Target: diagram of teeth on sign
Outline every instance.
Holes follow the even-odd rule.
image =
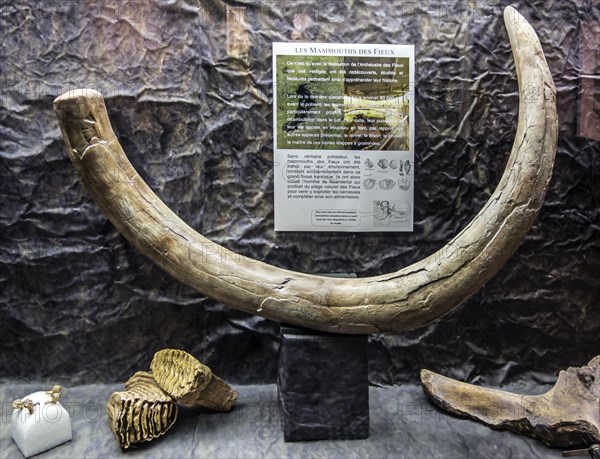
[[[399,201],[377,200],[373,202],[373,217],[374,227],[379,227],[400,226],[406,222],[411,212],[410,204],[406,201]]]
[[[404,158],[399,155],[395,157],[388,154],[386,158],[382,155],[371,155],[367,158],[358,159],[356,163],[361,172],[360,181],[355,185],[361,184],[366,206],[361,208],[327,208],[311,209],[311,222],[313,227],[344,228],[367,226],[374,229],[395,231],[408,229],[412,228],[412,197],[410,192],[414,176],[413,165],[410,159]]]
[[[398,190],[407,191],[411,188],[413,172],[413,166],[410,160],[378,158],[367,158],[363,164],[363,186],[365,190],[386,191]]]
[[[410,176],[412,175],[412,166],[409,160],[406,160],[404,163],[400,162],[399,172],[400,178],[398,181],[399,188],[406,192],[410,188],[411,184]]]
[[[324,207],[311,209],[311,227],[343,228],[366,227],[382,231],[397,231],[412,230],[412,217],[413,213],[411,188],[414,181],[414,165],[412,158],[408,158],[400,153],[393,155],[388,152],[384,154],[370,154],[366,157],[354,157],[354,171],[352,188],[361,194],[365,205],[350,205],[346,207]],[[308,181],[310,173],[301,171],[300,178]],[[319,175],[322,180],[326,178],[326,170]],[[317,170],[327,166],[320,166],[318,160],[315,166]],[[292,176],[288,172],[287,181],[291,184]],[[309,194],[317,193],[308,191]]]

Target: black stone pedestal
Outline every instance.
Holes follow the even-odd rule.
[[[278,396],[285,442],[334,439],[366,439],[369,434],[369,417],[367,335],[342,335],[321,333],[316,331],[289,327],[281,327],[282,339],[280,353],[278,375]]]

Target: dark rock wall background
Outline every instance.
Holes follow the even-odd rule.
[[[594,126],[591,112],[579,113],[584,97],[600,112],[600,86],[581,83],[590,73],[581,67],[586,48],[600,46],[598,35],[589,26],[600,22],[599,3],[585,0],[404,2],[383,0],[253,1],[182,0],[76,1],[21,1],[0,3],[0,156],[0,343],[0,377],[68,383],[123,381],[136,370],[148,368],[153,352],[169,346],[188,350],[232,383],[275,382],[279,324],[243,314],[206,298],[169,278],[135,251],[102,216],[68,161],[52,108],[53,98],[71,88],[88,87],[102,91],[117,135],[138,172],[173,210],[205,236],[246,256],[303,272],[354,272],[363,277],[396,270],[438,250],[474,216],[493,191],[504,168],[516,128],[518,100],[516,75],[502,16],[503,7],[513,3],[538,31],[558,90],[560,136],[554,176],[541,214],[521,248],[492,281],[454,313],[434,324],[409,333],[370,337],[371,383],[392,384],[416,380],[421,366],[461,379],[495,385],[521,380],[551,382],[560,367],[585,364],[597,352],[600,333],[600,143],[580,134],[582,124]],[[274,233],[273,222],[271,42],[294,40],[329,42],[415,44],[417,70],[415,231],[411,234]],[[596,52],[594,73],[598,79],[600,64]]]

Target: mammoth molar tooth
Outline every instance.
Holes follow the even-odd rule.
[[[165,349],[156,353],[151,364],[151,370],[158,384],[179,403],[188,407],[203,407],[218,411],[230,411],[237,397],[237,392],[228,385],[220,378],[212,373],[211,369],[200,362],[187,352],[175,349]]]
[[[166,433],[176,421],[178,413],[178,407],[174,399],[161,389],[150,372],[136,372],[125,384],[126,390],[112,394],[107,404],[108,418],[113,432],[120,447],[126,449],[133,445],[150,441]]]

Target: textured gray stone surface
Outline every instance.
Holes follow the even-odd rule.
[[[361,277],[393,271],[434,252],[459,231],[489,197],[504,166],[516,128],[517,82],[501,12],[507,4],[517,6],[538,32],[556,82],[561,129],[555,171],[543,209],[529,236],[503,270],[461,309],[436,324],[403,335],[370,337],[370,380],[381,385],[416,380],[421,366],[459,379],[494,386],[521,379],[552,382],[554,369],[586,363],[596,352],[596,338],[600,333],[600,205],[600,144],[575,136],[578,120],[580,23],[600,18],[596,1],[433,1],[411,2],[331,0],[235,3],[213,0],[44,1],[22,0],[1,4],[0,27],[0,376],[36,380],[64,379],[72,384],[123,381],[147,365],[155,351],[169,346],[189,351],[234,384],[275,382],[279,326],[217,304],[173,281],[137,253],[101,214],[70,167],[52,109],[52,98],[73,87],[90,87],[103,91],[114,128],[133,164],[158,195],[191,226],[224,246],[275,265],[306,272],[355,272]],[[291,40],[331,42],[415,44],[417,74],[415,231],[411,234],[274,233],[273,226],[271,42]]]
[[[561,457],[561,451],[545,447],[541,442],[506,432],[495,431],[477,423],[448,416],[440,412],[428,402],[420,387],[415,385],[407,385],[403,387],[370,388],[370,437],[366,440],[350,440],[284,443],[277,403],[276,386],[236,386],[240,396],[233,411],[229,413],[207,413],[189,412],[182,414],[172,429],[163,437],[143,447],[122,453],[109,427],[105,409],[105,402],[113,391],[122,389],[122,385],[88,385],[65,388],[62,400],[73,421],[73,441],[36,457],[43,458],[102,458],[111,457],[144,458],[148,457],[173,458],[205,457],[210,458],[366,458],[403,458],[478,459],[482,458],[547,459]],[[0,392],[3,409],[0,433],[1,459],[22,457],[10,438],[6,412],[12,399],[46,387],[38,384],[17,384],[5,383]],[[523,391],[522,387],[513,390]]]

